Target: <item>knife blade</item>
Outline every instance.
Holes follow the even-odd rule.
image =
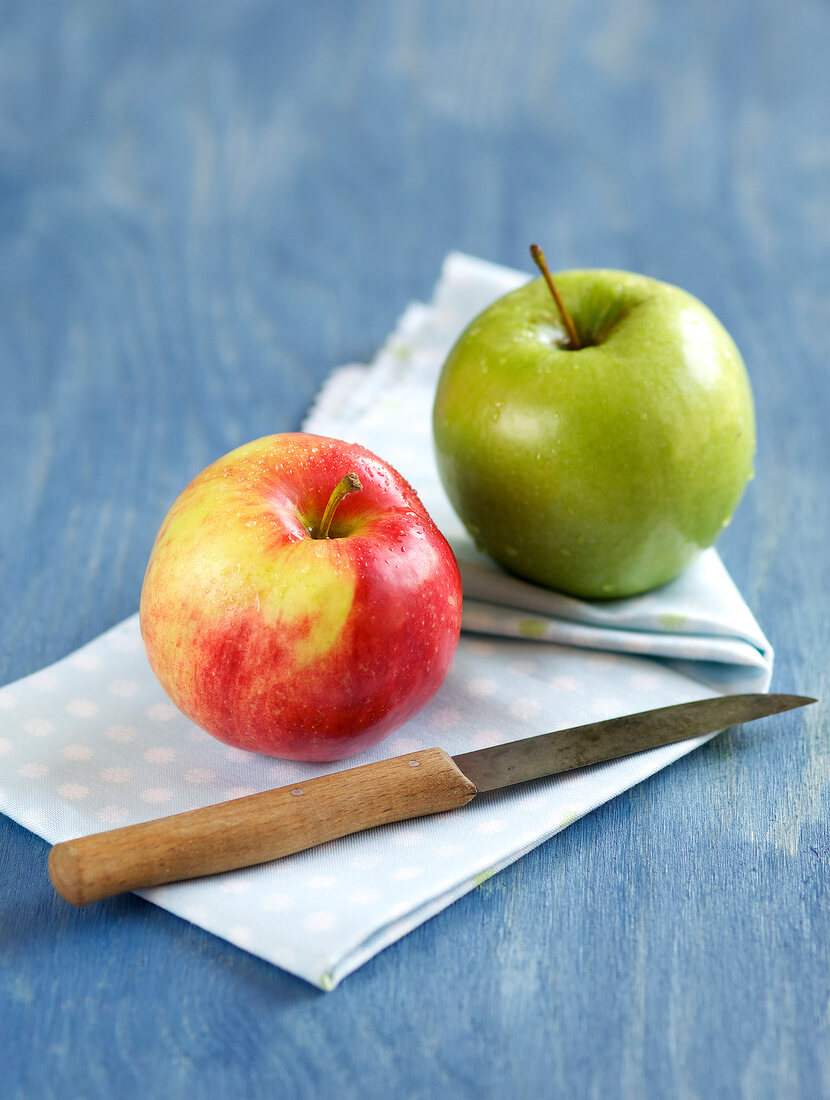
[[[49,851],[49,876],[57,892],[73,905],[83,905],[115,894],[271,861],[376,826],[460,808],[479,794],[714,733],[726,728],[817,702],[813,698],[793,695],[747,694],[716,697],[647,711],[544,734],[450,757],[440,748],[426,749],[175,815],[59,843]]]

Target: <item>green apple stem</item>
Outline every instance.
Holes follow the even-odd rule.
[[[530,251],[532,256],[547,284],[554,299],[565,327],[568,333],[570,348],[578,351],[582,345],[573,321],[564,305],[549,269],[542,249],[537,244],[531,244]]]
[[[329,533],[336,509],[344,498],[351,493],[362,490],[363,487],[358,477],[353,471],[343,477],[333,490],[326,506],[317,531],[312,533],[312,538],[325,539],[329,537]]]

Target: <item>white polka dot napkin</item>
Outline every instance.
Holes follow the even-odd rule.
[[[429,418],[432,394],[443,357],[461,328],[480,309],[525,276],[454,253],[448,258],[431,306],[412,305],[373,365],[345,367],[331,378],[304,427],[363,443],[396,466],[411,480],[458,553],[465,585],[464,634],[449,678],[425,711],[370,752],[335,765],[307,765],[261,757],[226,747],[196,728],[168,702],[146,663],[135,616],[56,664],[0,691],[0,810],[52,843],[121,824],[141,821],[436,744],[455,753],[611,716],[725,692],[768,689],[773,662],[770,648],[713,550],[679,580],[655,594],[608,604],[587,604],[508,578],[475,553],[442,494],[432,460]],[[576,819],[691,750],[677,745],[477,798],[463,810],[372,830],[272,864],[142,892],[145,898],[326,989],[449,903]]]

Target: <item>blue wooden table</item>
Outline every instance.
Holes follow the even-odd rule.
[[[813,0],[675,4],[658,0],[472,3],[308,3],[67,0],[59,6],[7,0],[0,13],[0,682],[6,683],[62,656],[135,610],[147,554],[161,518],[184,482],[212,459],[253,436],[296,428],[326,374],[338,363],[369,358],[410,299],[427,297],[449,248],[528,268],[527,244],[538,238],[555,266],[615,266],[647,273],[687,287],[716,310],[743,349],[757,395],[758,474],[720,548],[728,566],[777,650],[775,688],[826,696],[830,647],[830,371],[829,8]],[[76,911],[54,896],[45,874],[46,844],[0,817],[0,1071],[3,1097],[631,1097],[806,1097],[830,1096],[830,853],[827,706],[771,721],[762,735],[733,731],[559,835],[370,962],[329,996],[131,895]]]

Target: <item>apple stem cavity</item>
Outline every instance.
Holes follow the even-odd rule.
[[[317,531],[311,531],[312,538],[325,539],[330,538],[329,533],[335,512],[342,500],[349,494],[362,490],[363,487],[356,473],[350,472],[343,477],[333,490],[326,506]]]
[[[583,346],[579,338],[575,325],[562,300],[549,269],[542,249],[536,244],[531,244],[530,249],[532,257],[542,274],[554,299],[564,325],[568,334],[568,349],[573,350],[579,350]]]

